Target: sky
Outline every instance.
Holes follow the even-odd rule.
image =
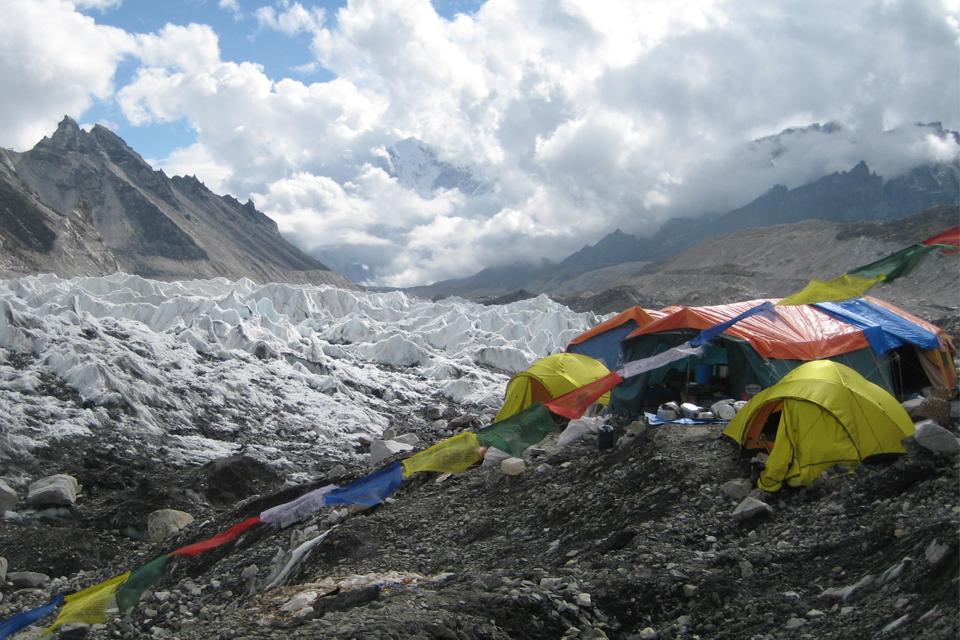
[[[319,3],[285,0],[0,0],[0,87],[0,147],[30,149],[67,114],[85,126],[101,123],[115,131],[154,166],[172,175],[195,175],[217,193],[252,199],[293,243],[320,256],[351,255],[368,266],[369,284],[406,286],[472,274],[483,267],[563,257],[617,228],[642,235],[652,233],[669,217],[722,212],[745,204],[777,183],[794,187],[865,160],[876,173],[892,178],[921,163],[958,160],[958,143],[919,122],[960,128],[960,0],[784,0],[762,3],[724,0],[434,0],[365,0]],[[484,187],[476,196],[454,190],[418,191],[393,177],[383,162],[390,146],[410,136],[422,140],[445,162],[469,170]],[[828,132],[808,125],[835,122]]]

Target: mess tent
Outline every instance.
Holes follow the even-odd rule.
[[[611,370],[617,368],[622,362],[620,343],[629,334],[638,328],[643,327],[664,316],[672,307],[662,310],[648,310],[638,306],[633,306],[621,312],[574,338],[567,347],[568,352],[581,354],[601,361]]]
[[[779,490],[784,483],[793,487],[807,486],[828,469],[841,465],[852,469],[865,459],[884,454],[900,454],[905,452],[901,441],[914,433],[914,424],[901,404],[884,389],[870,382],[850,367],[828,360],[816,360],[801,365],[789,373],[777,384],[760,392],[741,409],[723,432],[745,449],[767,452],[768,458],[757,482],[760,489],[770,492]]]
[[[706,343],[702,356],[685,358],[626,380],[614,389],[609,409],[631,418],[671,400],[705,405],[722,398],[747,399],[762,388],[770,387],[804,362],[827,359],[842,363],[900,399],[929,386],[949,389],[957,385],[956,372],[952,365],[953,345],[945,331],[888,303],[868,296],[839,302],[773,307],[774,300],[754,300],[721,305],[696,307],[678,306],[666,309],[664,315],[633,330],[620,343],[623,362],[645,359],[687,342],[706,329],[731,320],[768,301],[772,309],[743,318]]]
[[[536,361],[525,370],[513,376],[507,385],[504,402],[494,421],[499,422],[516,414],[536,403],[544,403],[610,375],[610,371],[602,362],[590,357],[574,353],[558,353]],[[607,404],[609,400],[609,392],[599,399],[600,404]]]

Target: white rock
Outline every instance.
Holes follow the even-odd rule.
[[[8,485],[3,479],[0,479],[0,515],[6,511],[15,511],[18,500],[18,496],[15,490]]]
[[[735,522],[742,522],[748,520],[763,514],[768,514],[773,512],[773,508],[764,502],[755,498],[749,496],[744,498],[731,514]]]
[[[28,489],[27,502],[32,505],[71,505],[75,504],[79,490],[79,484],[75,477],[65,474],[56,474],[38,480],[29,485]]]
[[[588,593],[583,592],[576,594],[574,602],[577,606],[583,608],[590,608],[592,605],[591,597]]]
[[[412,445],[417,445],[420,441],[419,437],[413,433],[407,433],[395,437],[394,441]]]
[[[948,544],[941,543],[938,539],[933,539],[925,550],[924,554],[927,561],[931,566],[936,566],[942,563],[950,554],[951,550]]]
[[[720,490],[727,496],[734,500],[740,501],[750,493],[752,486],[748,479],[732,479],[720,485]]]
[[[375,465],[387,458],[398,453],[408,452],[414,449],[413,445],[393,440],[376,440],[371,443],[368,461],[369,465]]]
[[[909,618],[909,613],[902,616],[884,626],[881,632],[884,633],[888,633],[897,629],[903,626],[908,622]]]
[[[657,640],[659,637],[659,633],[651,627],[647,627],[642,629],[638,634],[641,640]]]
[[[866,575],[853,585],[839,588],[829,588],[823,591],[820,596],[821,598],[845,601],[849,599],[859,591],[873,583],[874,579],[874,575]]]
[[[484,455],[482,466],[495,466],[499,467],[504,460],[511,458],[510,454],[495,447],[489,447]]]
[[[815,609],[811,609],[804,615],[808,618],[823,618],[826,614],[822,611]]]
[[[526,466],[525,461],[521,458],[511,457],[503,460],[500,464],[500,471],[506,475],[513,476],[524,473]]]
[[[915,424],[916,430],[913,436],[916,442],[925,448],[936,453],[940,453],[950,455],[960,452],[960,440],[949,431],[932,420],[924,420]]]
[[[308,590],[300,592],[295,595],[283,605],[282,604],[281,610],[288,612],[297,611],[304,608],[309,607],[315,602],[318,596],[318,592],[316,591]]]
[[[151,541],[156,542],[161,542],[174,535],[189,524],[194,520],[193,516],[185,512],[173,509],[161,509],[153,512],[148,515],[148,536]]]
[[[785,628],[790,630],[800,628],[806,624],[806,620],[799,618],[794,617],[789,619],[785,626]]]

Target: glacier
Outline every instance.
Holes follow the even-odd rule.
[[[240,452],[258,457],[291,476],[321,454],[335,459],[352,457],[362,439],[377,438],[386,427],[402,428],[419,420],[422,408],[447,404],[489,420],[500,403],[508,377],[536,359],[563,350],[571,338],[598,322],[593,313],[576,313],[544,296],[500,306],[485,306],[458,298],[429,303],[400,292],[368,293],[321,285],[264,284],[222,279],[165,282],[119,273],[105,277],[62,278],[47,274],[0,281],[0,462],[15,467],[40,448],[90,438],[184,467]]]

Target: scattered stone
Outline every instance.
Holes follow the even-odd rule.
[[[847,601],[859,591],[873,583],[875,577],[869,574],[853,585],[839,588],[828,588],[821,593],[820,597],[826,599],[834,599],[843,601]]]
[[[8,572],[5,579],[17,588],[34,588],[46,586],[50,581],[50,577],[43,573],[28,571],[20,571],[16,572]]]
[[[682,590],[683,590],[683,594],[685,598],[689,599],[693,598],[696,594],[698,590],[697,586],[690,584],[684,584]]]
[[[540,587],[544,589],[549,591],[558,590],[563,583],[563,579],[557,578],[546,577],[540,579]]]
[[[473,415],[466,414],[454,418],[448,423],[449,428],[454,430],[475,427],[480,425],[480,421]]]
[[[381,440],[392,440],[396,439],[397,435],[398,435],[395,429],[393,427],[384,429],[381,435]]]
[[[148,538],[154,542],[161,542],[171,537],[188,525],[194,521],[193,516],[185,512],[173,509],[161,509],[148,514]]]
[[[525,471],[526,465],[525,461],[521,458],[512,457],[503,460],[500,464],[500,469],[503,474],[510,476],[521,475]]]
[[[588,593],[583,592],[576,594],[574,602],[577,606],[583,608],[590,608],[592,605],[591,597]]]
[[[725,495],[734,500],[741,501],[750,493],[752,486],[748,479],[732,479],[720,485],[720,489]]]
[[[782,594],[786,600],[795,601],[799,600],[801,596],[795,591],[787,591]]]
[[[659,633],[651,627],[647,627],[638,632],[637,637],[641,640],[657,640],[659,637]]]
[[[4,557],[0,556],[0,585],[2,585],[6,578],[8,567],[8,560]]]
[[[65,474],[57,474],[37,480],[28,486],[27,502],[32,505],[62,505],[67,506],[75,504],[79,490],[79,483],[75,477]]]
[[[58,640],[82,640],[86,638],[91,628],[91,625],[80,623],[69,623],[64,625],[60,628],[57,636]]]
[[[821,618],[827,616],[823,611],[816,609],[811,609],[804,615],[808,618]]]
[[[402,435],[401,435],[394,438],[394,441],[412,445],[417,445],[420,441],[420,437],[413,433],[407,433]]]
[[[754,569],[752,564],[747,560],[741,560],[738,565],[740,572],[741,578],[747,579],[753,577],[754,573]]]
[[[791,617],[787,622],[785,626],[786,629],[791,630],[797,629],[807,624],[806,620],[802,619],[803,618]]]
[[[289,612],[298,611],[310,607],[315,602],[318,596],[318,591],[307,590],[298,593],[286,602],[281,608],[282,611]]]
[[[0,514],[1,514],[7,511],[15,511],[18,500],[18,496],[15,490],[8,485],[3,479],[0,479]]]
[[[913,435],[914,440],[923,447],[933,452],[948,455],[952,455],[960,453],[960,440],[949,431],[932,420],[924,420],[915,424],[916,430]]]
[[[761,515],[770,514],[773,512],[773,508],[764,502],[755,498],[749,496],[744,498],[731,514],[735,522],[743,522]]]
[[[909,618],[909,614],[905,614],[883,627],[881,631],[883,633],[888,633],[898,629],[903,626],[908,622]]]
[[[913,561],[910,557],[906,557],[897,564],[893,565],[881,574],[878,579],[879,584],[886,584],[895,580],[901,576],[904,571]]]
[[[925,550],[924,554],[927,561],[931,566],[937,566],[943,563],[951,554],[951,548],[946,544],[942,543],[937,539],[933,539]]]
[[[939,606],[935,606],[927,611],[919,618],[919,622],[923,622],[937,618],[939,618],[941,614],[940,611]]]
[[[338,464],[331,469],[327,472],[326,477],[329,480],[336,480],[345,476],[349,473],[347,469],[343,464]]]
[[[853,614],[856,609],[856,607],[850,606],[845,606],[840,609],[840,615],[843,616],[847,616]]]
[[[431,421],[437,420],[443,417],[445,407],[436,405],[427,405],[422,411],[424,418]]]
[[[430,424],[430,428],[436,431],[442,431],[447,429],[448,427],[447,421],[442,419],[433,420]]]
[[[413,445],[395,440],[376,440],[371,443],[368,461],[369,465],[375,465],[388,458],[396,454],[408,452],[414,449]]]

